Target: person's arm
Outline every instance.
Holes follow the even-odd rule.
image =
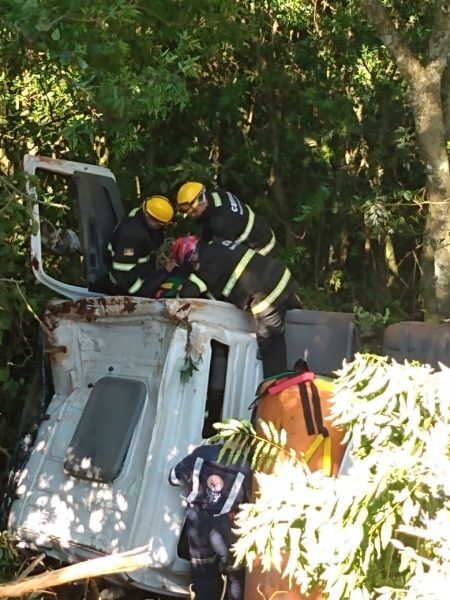
[[[188,278],[183,284],[181,288],[178,293],[179,297],[184,298],[198,298],[207,291],[207,287],[205,283],[198,276],[193,273],[191,273]]]
[[[169,475],[169,484],[175,486],[179,486],[189,484],[192,480],[192,475],[195,462],[197,456],[196,449],[193,452],[185,457],[170,470]]]
[[[173,261],[169,261],[162,267],[155,267],[155,260],[135,269],[138,272],[136,273],[140,278],[144,280],[140,290],[136,293],[145,297],[157,297],[157,293],[161,288],[162,285],[177,264]]]
[[[140,289],[135,293],[138,295],[151,298],[154,297],[164,281],[168,277],[169,273],[164,267],[160,267],[152,270],[148,270],[142,278],[144,281]]]

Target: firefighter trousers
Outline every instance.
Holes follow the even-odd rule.
[[[263,373],[264,379],[275,376],[288,370],[286,345],[285,338],[285,315],[287,310],[295,308],[301,308],[301,304],[295,290],[288,298],[278,305],[272,306],[264,313],[254,315],[256,335],[263,365]],[[260,299],[256,297],[254,302],[257,303]]]
[[[243,566],[233,567],[234,560],[230,549],[235,540],[235,536],[232,531],[232,522],[229,514],[215,516],[211,513],[196,506],[188,507],[186,515],[186,531],[191,561],[191,574],[196,600],[219,600],[223,589],[222,573],[227,577],[227,585],[225,599],[230,600],[242,600],[244,593],[245,570]]]

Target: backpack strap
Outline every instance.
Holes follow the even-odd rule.
[[[331,440],[330,436],[326,437],[319,433],[308,448],[303,454],[303,458],[307,464],[312,457],[321,445],[323,445],[322,470],[326,476],[331,476],[332,467],[331,458]]]
[[[331,453],[331,439],[329,435],[328,429],[324,426],[319,393],[316,385],[312,379],[302,381],[298,384],[302,408],[308,435],[318,434],[303,454],[303,458],[307,464],[318,449],[323,443],[322,469],[325,475],[330,476],[332,468]],[[312,411],[310,404],[310,397],[311,395]]]
[[[314,382],[310,382],[310,387],[311,391],[314,416],[318,433],[322,434],[325,437],[329,437],[328,429],[324,426],[319,393],[317,387]]]
[[[304,382],[303,382],[298,385],[303,414],[308,435],[314,435],[316,432],[314,425],[312,413],[309,400],[308,391]]]
[[[315,377],[314,373],[310,371],[307,371],[302,373],[280,379],[274,382],[267,390],[270,395],[274,395],[282,391],[287,388],[297,384],[313,381]]]

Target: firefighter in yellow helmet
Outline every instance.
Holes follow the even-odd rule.
[[[221,190],[209,191],[202,183],[190,181],[181,186],[177,194],[177,208],[184,215],[196,219],[202,227],[202,240],[208,242],[214,239],[227,239],[246,246],[264,256],[273,252],[276,242],[274,233],[268,224],[265,218],[255,214],[249,206],[241,201],[231,192]]]
[[[146,197],[141,206],[135,208],[119,222],[112,234],[108,245],[109,265],[109,276],[114,288],[115,293],[148,297],[152,297],[176,266],[175,262],[170,260],[161,268],[156,268],[156,251],[162,244],[164,240],[163,228],[173,220],[174,210],[169,200],[160,194]]]

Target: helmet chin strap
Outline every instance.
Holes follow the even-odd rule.
[[[159,229],[163,227],[164,227],[165,224],[149,214],[144,211],[146,223],[149,228],[153,230]]]

